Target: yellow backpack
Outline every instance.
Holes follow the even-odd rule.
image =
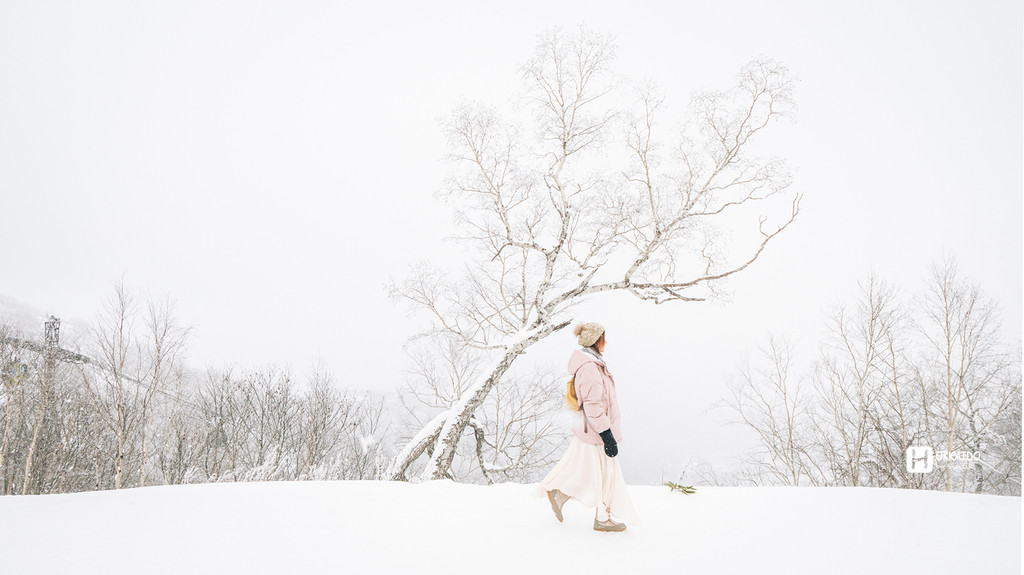
[[[581,410],[581,406],[577,397],[574,384],[575,374],[567,381],[567,388],[565,400],[567,409],[571,411],[577,411]]]

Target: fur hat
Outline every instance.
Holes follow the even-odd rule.
[[[578,344],[584,347],[589,347],[595,344],[604,332],[605,329],[600,323],[593,322],[577,324],[574,328],[574,334],[578,336]]]

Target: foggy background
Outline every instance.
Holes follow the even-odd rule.
[[[615,374],[623,416],[622,468],[629,483],[655,483],[695,457],[724,465],[752,444],[745,430],[726,425],[727,412],[707,409],[724,394],[726,377],[770,332],[793,337],[810,361],[831,305],[853,298],[871,268],[907,296],[921,290],[930,264],[952,254],[966,276],[1002,304],[1004,342],[1019,345],[1021,330],[1022,190],[1022,15],[1020,3],[869,2],[846,6],[808,2],[623,3],[517,3],[503,8],[467,3],[355,6],[324,2],[2,3],[0,20],[0,312],[21,316],[42,330],[43,313],[60,316],[70,334],[90,320],[121,277],[132,287],[173,296],[183,319],[197,325],[188,356],[191,366],[289,364],[300,377],[318,355],[344,386],[391,391],[404,381],[402,343],[420,324],[385,298],[384,283],[421,258],[456,262],[460,251],[442,240],[452,229],[450,210],[432,195],[448,171],[439,119],[463,98],[504,108],[522,88],[517,66],[532,55],[536,34],[554,24],[611,32],[618,40],[617,72],[638,83],[650,77],[666,92],[665,112],[681,118],[694,88],[729,88],[743,63],[760,54],[781,60],[796,76],[797,123],[780,122],[767,130],[765,140],[796,174],[787,196],[804,193],[799,218],[750,267],[726,284],[732,301],[652,306],[619,294],[593,298],[578,317],[607,326],[609,369]],[[575,341],[567,329],[529,355],[561,372]],[[750,252],[737,238],[731,263]]]

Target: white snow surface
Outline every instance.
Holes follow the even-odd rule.
[[[0,497],[0,546],[6,574],[152,574],[293,573],[542,574],[546,573],[841,574],[1020,574],[1021,498],[869,488],[700,487],[694,496],[670,491],[667,487],[631,486],[630,491],[644,523],[617,534],[592,531],[593,511],[572,500],[565,505],[565,523],[558,523],[536,484],[465,485],[445,480],[420,483],[369,481],[264,482],[161,486],[74,494]]]

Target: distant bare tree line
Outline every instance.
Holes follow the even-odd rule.
[[[255,369],[189,371],[182,362],[190,331],[176,317],[170,300],[140,302],[122,285],[118,285],[84,338],[70,349],[48,347],[41,338],[0,320],[0,494],[57,493],[154,485],[227,481],[325,479],[389,479],[401,457],[392,447],[408,443],[452,410],[489,365],[453,338],[423,337],[409,344],[412,368],[399,394],[401,412],[391,412],[381,396],[342,390],[319,363],[301,383],[288,371],[272,365]],[[798,369],[795,345],[785,338],[769,337],[757,360],[743,362],[722,404],[758,436],[758,449],[747,456],[738,472],[726,474],[708,466],[688,470],[712,484],[872,486],[1020,495],[1021,470],[1021,349],[999,341],[998,306],[961,275],[954,261],[948,260],[931,268],[926,290],[903,302],[894,288],[871,273],[854,303],[835,307],[809,369]],[[568,435],[562,404],[563,381],[541,372],[510,372],[471,418],[446,477],[480,483],[535,480],[563,450]],[[905,460],[908,446],[931,446],[935,452],[967,454],[966,460],[937,461],[931,473],[910,473]]]
[[[0,326],[0,494],[57,493],[153,485],[225,481],[311,479],[379,479],[390,460],[386,452],[391,423],[382,396],[344,391],[334,384],[331,374],[318,365],[302,386],[288,371],[272,366],[257,369],[197,372],[186,368],[182,360],[191,329],[181,324],[169,299],[141,301],[120,283],[75,351],[43,345],[39,334],[25,332],[2,320]]]
[[[828,320],[826,341],[821,342],[816,361],[808,372],[796,372],[793,343],[771,335],[757,362],[744,361],[726,402],[738,421],[756,433],[759,445],[735,476],[725,477],[706,467],[696,472],[712,483],[871,486],[1019,495],[1021,478],[1021,342],[1012,347],[999,341],[998,305],[962,276],[954,260],[948,258],[931,268],[925,291],[903,304],[894,289],[871,272],[853,306],[839,305]],[[907,465],[907,447],[928,445],[938,457],[929,473],[910,472]],[[945,453],[962,459],[942,460]]]

